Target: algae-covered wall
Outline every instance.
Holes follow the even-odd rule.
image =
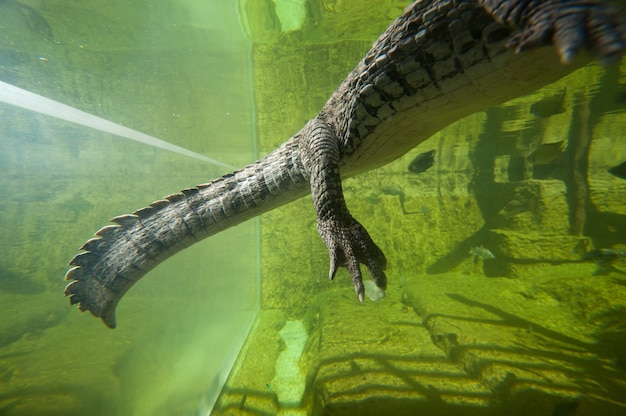
[[[593,247],[623,248],[625,181],[607,173],[608,168],[621,162],[626,156],[626,146],[621,140],[624,103],[619,68],[605,70],[593,65],[541,91],[468,118],[449,127],[392,164],[344,182],[348,206],[387,255],[389,285],[400,285],[415,274],[460,271],[515,277],[549,266],[555,271],[574,267],[576,276],[593,270],[595,265],[580,262],[581,256]],[[365,7],[359,2],[311,2],[301,3],[252,0],[240,3],[253,45],[254,80],[261,153],[269,152],[294,133],[321,108],[325,101],[404,4],[381,2]],[[351,283],[345,270],[339,273],[333,283],[327,282],[328,254],[315,229],[314,213],[308,197],[263,216],[262,252],[263,308],[280,308],[297,316],[316,293],[338,286],[349,287]],[[416,155],[436,148],[435,166],[417,175],[406,169]],[[468,253],[472,248],[483,246],[492,251],[496,258],[487,262]],[[530,157],[535,150],[547,151],[549,160],[533,163]],[[550,145],[564,141],[561,153],[550,159]],[[291,4],[292,21],[282,9],[285,3]]]

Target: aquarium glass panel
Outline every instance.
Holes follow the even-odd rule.
[[[117,328],[112,330],[88,313],[81,313],[63,295],[65,274],[82,244],[115,216],[127,214],[182,189],[206,182],[256,159],[249,41],[244,36],[235,4],[228,2],[174,1],[38,1],[0,0],[0,415],[159,415],[208,414],[256,315],[259,301],[257,221],[247,222],[194,245],[149,272],[126,295],[117,307]]]

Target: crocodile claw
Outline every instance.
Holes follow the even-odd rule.
[[[365,293],[360,266],[361,263],[366,265],[372,279],[379,288],[386,290],[386,276],[384,272],[386,265],[386,259],[381,249],[376,245],[362,225],[352,218],[348,221],[340,221],[335,219],[323,220],[318,220],[318,232],[329,249],[330,259],[329,280],[333,279],[339,267],[347,268],[351,276],[357,296],[362,303]]]
[[[527,19],[522,31],[507,42],[507,47],[514,47],[518,52],[552,42],[556,48],[562,63],[570,63],[581,50],[586,49],[605,65],[617,63],[623,55],[626,45],[624,22],[620,21],[620,15],[616,8],[605,3],[575,0],[565,2],[559,1],[540,3]]]

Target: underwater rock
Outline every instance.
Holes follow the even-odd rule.
[[[275,364],[275,375],[271,383],[271,387],[276,394],[279,402],[283,406],[295,406],[299,405],[305,392],[306,382],[306,378],[299,365],[299,362],[308,338],[308,334],[303,322],[299,319],[294,321],[287,321],[279,333],[285,346],[278,357]]]
[[[563,140],[558,142],[542,144],[529,155],[528,159],[532,164],[537,165],[547,165],[555,163],[559,161],[562,155],[566,142]]]
[[[499,219],[495,229],[505,229],[525,233],[538,233],[548,235],[565,235],[569,233],[569,222],[568,218],[569,208],[567,202],[567,190],[563,181],[550,179],[542,180],[527,180],[522,182],[510,183],[503,188],[503,199],[497,199],[493,202],[499,201],[505,205],[498,210]]]
[[[385,297],[386,296],[385,291],[381,289],[371,280],[367,280],[363,282],[365,289],[365,293],[369,299],[375,302]]]
[[[567,261],[572,262],[580,260],[580,255],[575,252],[581,247],[589,243],[588,237],[579,237],[567,235],[546,235],[540,232],[519,232],[501,229],[493,229],[489,231],[489,238],[490,244],[498,247],[498,254],[506,258],[518,260],[538,262],[546,262],[553,263],[561,261]]]
[[[626,179],[626,161],[623,162],[615,166],[608,169],[606,170],[612,175],[622,179]]]
[[[543,282],[533,279],[486,279],[482,276],[456,272],[438,275],[425,275],[411,281],[404,287],[403,302],[424,317],[423,324],[429,331],[433,342],[437,341],[454,363],[468,373],[467,380],[477,381],[489,390],[487,397],[500,405],[495,414],[572,416],[575,409],[569,403],[576,401],[580,403],[579,415],[623,415],[625,391],[623,381],[624,373],[613,359],[613,353],[597,342],[598,318],[612,311],[622,311],[610,320],[613,331],[616,323],[624,322],[623,307],[626,301],[622,286],[612,278],[590,278],[571,279],[567,273],[561,278],[549,272],[542,275]],[[444,389],[453,384],[460,389],[465,380],[457,377],[454,383],[442,384]],[[484,414],[480,411],[454,411],[448,414]],[[606,369],[598,365],[599,360],[606,360]],[[543,361],[544,356],[559,357]],[[431,377],[431,384],[437,389],[437,385]],[[540,359],[542,365],[533,365]],[[603,398],[591,400],[590,396]],[[437,398],[447,399],[443,394]],[[431,411],[422,414],[436,414]]]
[[[478,247],[473,247],[469,250],[469,254],[475,257],[476,258],[480,258],[484,260],[490,259],[494,259],[495,255],[488,249],[482,246],[476,246]]]
[[[534,116],[538,118],[547,118],[557,114],[563,114],[566,110],[565,105],[564,105],[566,93],[565,87],[560,93],[550,96],[544,98],[530,105],[530,113]]]
[[[415,157],[408,167],[408,171],[416,174],[424,172],[434,165],[434,157],[437,150],[434,149],[427,152],[421,153]]]

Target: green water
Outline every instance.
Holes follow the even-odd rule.
[[[610,174],[608,169],[626,160],[626,108],[623,101],[626,82],[626,63],[606,70],[593,64],[538,92],[472,116],[445,129],[396,162],[343,182],[348,207],[388,256],[388,290],[385,299],[358,304],[348,274],[342,269],[332,283],[327,280],[328,252],[316,233],[310,201],[307,197],[262,216],[262,308],[259,321],[220,400],[217,414],[412,415],[626,415],[626,358],[622,349],[626,338],[626,259],[620,258],[607,262],[584,261],[584,253],[594,249],[626,250],[626,180]],[[403,6],[397,2],[307,1],[307,14],[284,22],[286,6],[274,9],[272,2],[248,1],[243,3],[252,42],[260,150],[269,152],[316,113],[336,87]],[[418,175],[407,171],[415,156],[436,149],[435,165]],[[284,333],[298,323],[307,330],[296,339],[286,338]],[[494,257],[485,259],[469,254],[475,247],[489,250]],[[561,154],[551,153],[550,144],[566,141]],[[293,374],[291,389],[285,389],[284,374]],[[536,105],[562,96],[560,105]],[[299,359],[291,354],[304,343]]]
[[[78,251],[78,247],[114,216],[132,211],[183,188],[205,182],[224,173],[224,168],[26,110],[0,103],[0,415],[156,415],[193,414],[210,408],[258,308],[257,224],[254,220],[194,247],[150,273],[119,306],[119,328],[112,331],[90,315],[80,313],[63,297],[64,277],[68,262]],[[60,1],[27,2],[0,1],[0,80],[237,167],[255,159],[250,72],[249,43],[241,30],[235,5],[212,5],[191,1],[161,2]]]
[[[626,160],[626,64],[606,70],[593,64],[538,92],[469,117],[445,129],[394,163],[344,182],[348,207],[387,255],[389,284],[385,298],[358,304],[348,274],[342,269],[332,283],[327,280],[328,254],[316,231],[310,198],[299,199],[250,222],[206,240],[166,261],[130,290],[118,307],[118,328],[110,331],[97,319],[74,310],[62,296],[67,261],[77,253],[77,248],[111,217],[145,206],[155,199],[223,174],[220,167],[2,104],[0,110],[0,415],[175,415],[206,414],[216,398],[253,318],[257,319],[212,414],[353,415],[626,415],[626,258],[588,262],[583,255],[595,249],[626,250],[626,180],[607,171]],[[218,6],[197,1],[135,2],[0,2],[0,80],[239,167],[274,149],[316,114],[336,87],[408,1],[246,0]],[[418,175],[407,170],[416,155],[436,149],[434,166]],[[488,249],[494,258],[471,255]],[[563,97],[557,106],[544,103],[555,97]],[[551,144],[566,142],[559,154]]]

